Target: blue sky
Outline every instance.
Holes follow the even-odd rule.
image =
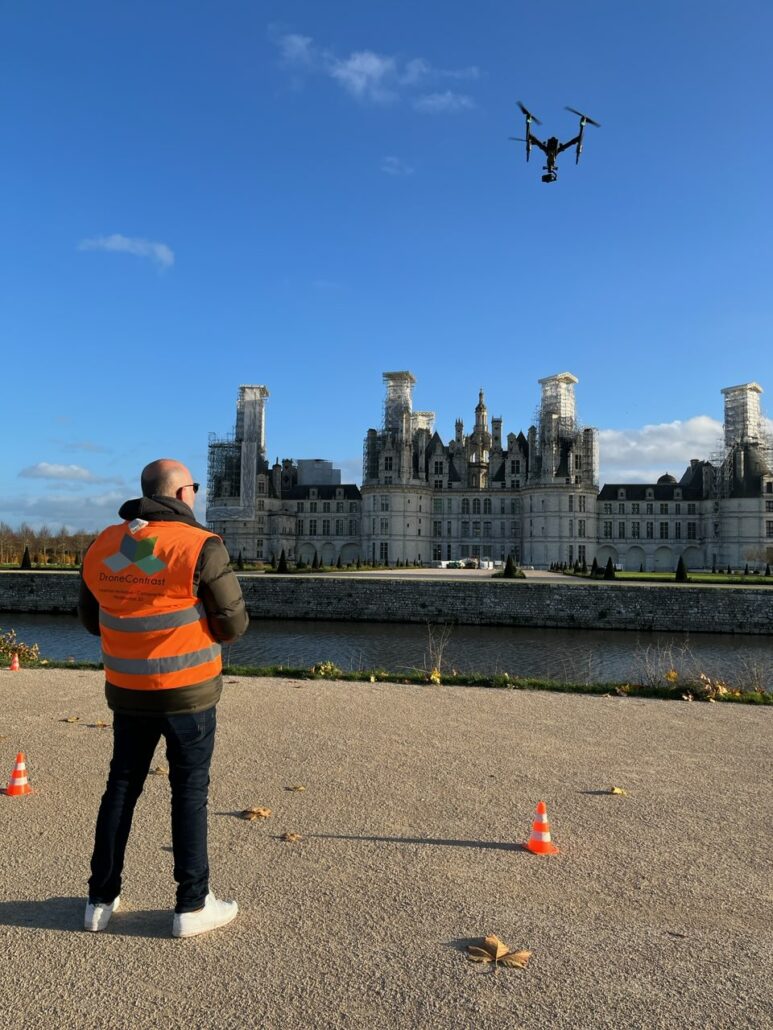
[[[122,498],[135,495],[140,466],[160,455],[180,457],[205,481],[207,433],[230,430],[239,383],[266,383],[268,457],[329,457],[358,482],[363,435],[380,421],[383,370],[410,369],[416,377],[415,407],[437,412],[436,428],[446,440],[460,415],[470,425],[479,387],[507,432],[527,429],[539,398],[538,378],[568,369],[578,376],[578,415],[602,431],[602,474],[609,481],[682,471],[689,457],[708,457],[720,438],[721,387],[752,380],[773,391],[770,186],[773,7],[768,3],[671,0],[530,3],[378,0],[86,3],[0,4],[3,232],[0,253],[0,324],[6,373],[0,419],[5,447],[0,476],[0,520],[96,528],[111,521]],[[524,162],[517,98],[542,119],[542,132],[569,139],[577,127],[565,104],[587,111],[603,128],[588,128],[581,164],[563,154],[557,184],[541,184],[539,154]]]

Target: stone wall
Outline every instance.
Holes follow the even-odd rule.
[[[452,622],[467,624],[576,628],[767,634],[773,632],[773,588],[727,588],[649,585],[632,586],[601,582],[585,584],[492,580],[432,580],[300,576],[239,576],[250,613],[254,618],[317,619],[386,622]],[[51,612],[74,611],[77,602],[78,576],[72,573],[0,572],[0,612]]]

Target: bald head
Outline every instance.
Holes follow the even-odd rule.
[[[179,489],[191,483],[192,479],[190,471],[180,462],[170,459],[158,459],[146,465],[141,474],[141,487],[143,496],[148,497],[156,496],[175,497]]]

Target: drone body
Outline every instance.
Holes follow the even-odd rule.
[[[578,135],[563,144],[553,135],[543,142],[531,133],[531,122],[539,125],[543,124],[534,115],[530,113],[519,100],[518,105],[525,117],[525,138],[510,137],[510,139],[526,142],[526,160],[529,161],[532,146],[535,146],[546,154],[546,162],[543,168],[542,182],[547,183],[555,182],[558,176],[557,169],[557,158],[560,153],[572,147],[576,147],[576,164],[578,164],[582,150],[584,129],[586,124],[590,124],[600,128],[600,124],[588,116],[570,107],[565,108],[580,118]]]

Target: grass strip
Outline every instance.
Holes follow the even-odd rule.
[[[470,686],[497,689],[545,691],[563,693],[660,699],[665,700],[688,700],[761,705],[773,705],[773,693],[730,689],[711,697],[700,696],[698,685],[685,683],[665,686],[625,683],[577,683],[503,674],[487,675],[471,673],[442,675],[441,684],[448,686]],[[380,669],[368,670],[344,671],[326,662],[310,667],[227,665],[223,667],[223,675],[250,678],[270,678],[404,684],[428,686],[429,674],[421,669],[399,674]],[[102,664],[93,662],[43,660],[23,664],[26,669],[69,669],[102,670]]]

